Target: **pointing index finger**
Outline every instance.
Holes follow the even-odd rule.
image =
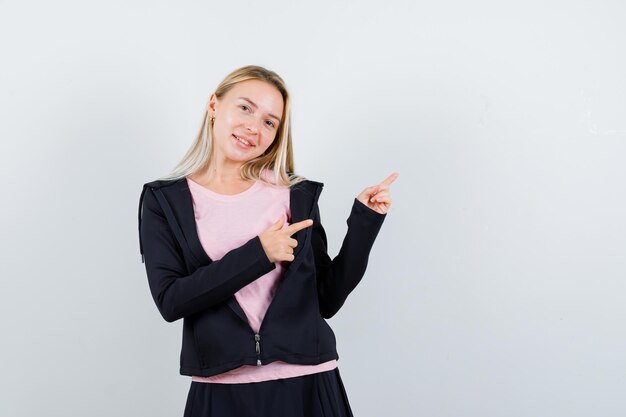
[[[398,173],[394,172],[385,179],[381,184],[382,185],[388,186],[396,180],[399,175]]]
[[[286,231],[289,235],[290,236],[299,231],[303,229],[312,225],[313,223],[312,219],[307,219],[290,225],[285,229]]]

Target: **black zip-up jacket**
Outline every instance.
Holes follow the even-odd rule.
[[[325,320],[337,312],[364,275],[372,246],[386,216],[371,209],[355,198],[347,221],[348,229],[338,255],[332,261],[327,252],[327,238],[320,221],[318,199],[324,184],[307,180],[290,187],[291,224],[310,218],[315,223],[291,236],[299,242],[294,250],[294,260],[287,265],[283,278],[267,311],[258,334],[254,333],[234,295],[240,289],[276,267],[268,258],[257,236],[227,253],[220,260],[212,261],[202,247],[197,233],[192,198],[186,178],[175,180],[150,182],[144,185],[139,202],[139,244],[152,296],[163,318],[170,323],[183,318],[183,336],[180,360],[180,374],[192,376],[212,376],[243,365],[259,365],[280,361],[296,364],[317,364],[338,358],[334,333]]]

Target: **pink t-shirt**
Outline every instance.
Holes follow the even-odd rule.
[[[204,249],[212,260],[219,260],[229,251],[242,245],[255,236],[259,235],[274,223],[282,216],[284,220],[283,227],[287,227],[291,218],[289,203],[289,189],[274,187],[259,181],[243,192],[233,195],[218,194],[188,178],[187,182],[192,195],[196,223],[199,239]],[[257,382],[306,375],[331,370],[337,367],[336,359],[316,365],[290,364],[278,361],[266,365],[256,366],[245,365],[218,375],[207,377],[192,376],[192,381],[218,383],[242,383]],[[235,297],[247,317],[253,332],[258,333],[266,311],[273,298],[284,272],[283,262],[276,262],[276,268],[236,292]],[[273,183],[271,170],[264,174]]]

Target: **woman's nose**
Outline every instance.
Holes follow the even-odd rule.
[[[259,130],[258,124],[260,123],[259,121],[255,120],[251,121],[247,124],[247,130],[252,133],[257,133]]]

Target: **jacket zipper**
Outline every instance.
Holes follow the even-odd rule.
[[[256,343],[255,347],[257,358],[257,366],[261,366],[262,364],[260,358],[260,334],[256,333],[255,336],[255,343]]]
[[[262,362],[260,358],[260,336],[259,332],[254,334],[255,346],[255,350],[257,357],[257,366],[262,366]],[[323,186],[318,185],[316,189],[313,201],[313,205],[310,213],[309,214],[309,218],[317,202],[320,194],[322,190]],[[274,303],[271,302],[265,314],[265,319],[269,311]],[[279,286],[274,297],[280,292],[282,285]],[[260,327],[262,328],[265,320],[263,320]],[[260,328],[259,331],[260,333]]]
[[[307,217],[310,217],[313,211],[321,193],[323,186],[322,185],[318,185],[315,191],[313,200],[313,204],[309,213]],[[274,304],[273,300],[269,305],[264,317],[260,325],[259,333],[263,329],[265,321],[268,316],[268,314],[272,308]],[[279,285],[273,298],[275,299],[278,295],[283,287],[283,284]],[[310,233],[308,229],[305,233]],[[260,361],[257,361],[257,365],[258,365]],[[289,266],[286,268],[289,269]],[[307,228],[310,229],[311,227]]]
[[[257,366],[263,366],[260,357],[260,336],[259,332],[254,334],[255,346],[255,350],[257,357]],[[313,201],[313,204],[311,212],[314,208],[323,187],[318,185],[316,189]],[[274,303],[271,302],[265,314],[264,318],[267,317],[267,314],[271,308]],[[274,297],[274,299],[282,287],[280,285]],[[260,327],[262,328],[265,320],[263,320]],[[311,213],[308,214],[310,218]],[[260,328],[259,331],[260,333]]]
[[[313,211],[321,193],[324,186],[318,185],[315,191],[313,200],[313,204],[307,218],[310,218]],[[259,333],[263,329],[265,321],[268,316],[268,314],[272,308],[274,304],[273,300],[269,305],[264,317],[260,325]],[[278,295],[283,287],[281,283],[276,291],[273,298],[275,299]],[[308,229],[305,233],[311,233]],[[288,271],[290,266],[288,266],[287,269]],[[310,229],[311,227],[307,228]]]

